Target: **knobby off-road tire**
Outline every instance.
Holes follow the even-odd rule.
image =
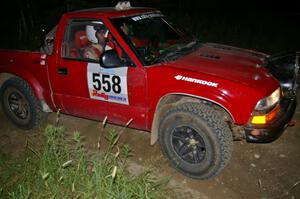
[[[8,80],[2,85],[0,93],[2,107],[5,113],[12,122],[17,126],[22,129],[27,130],[31,129],[37,126],[42,119],[46,114],[42,110],[41,104],[35,95],[28,83],[23,80],[19,78],[15,77]]]
[[[232,134],[228,126],[222,118],[220,113],[216,112],[212,107],[201,103],[185,103],[172,108],[166,112],[163,116],[159,126],[159,139],[160,145],[164,154],[170,161],[171,165],[188,177],[199,179],[208,179],[218,174],[228,163],[231,157],[233,141]]]

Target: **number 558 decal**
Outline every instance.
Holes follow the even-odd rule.
[[[87,71],[88,85],[89,92],[90,98],[106,101],[124,104],[129,104],[128,98],[127,85],[127,67],[122,68],[108,69],[101,68],[98,64],[89,63]]]
[[[121,92],[121,79],[119,76],[113,75],[104,74],[96,73],[92,73],[93,84],[93,88],[98,91],[104,90],[102,91],[106,92],[110,92],[112,91],[116,94],[120,94]]]

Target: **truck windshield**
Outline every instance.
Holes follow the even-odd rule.
[[[183,29],[176,26],[167,21],[163,15],[159,13],[149,13],[151,14],[146,14],[127,17],[115,18],[111,20],[113,24],[119,32],[120,34],[142,61],[147,65],[155,64],[160,62],[173,60],[194,50],[198,43],[195,39],[187,34]]]

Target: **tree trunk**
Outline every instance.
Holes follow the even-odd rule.
[[[24,13],[21,7],[20,9],[20,26],[19,31],[20,35],[19,35],[21,39],[27,36],[28,34],[28,27]]]

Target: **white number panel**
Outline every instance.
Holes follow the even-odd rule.
[[[127,67],[123,67],[110,69],[106,69],[99,66],[99,64],[93,63],[89,63],[87,69],[88,87],[90,98],[105,101],[123,104],[129,105],[127,86]]]

